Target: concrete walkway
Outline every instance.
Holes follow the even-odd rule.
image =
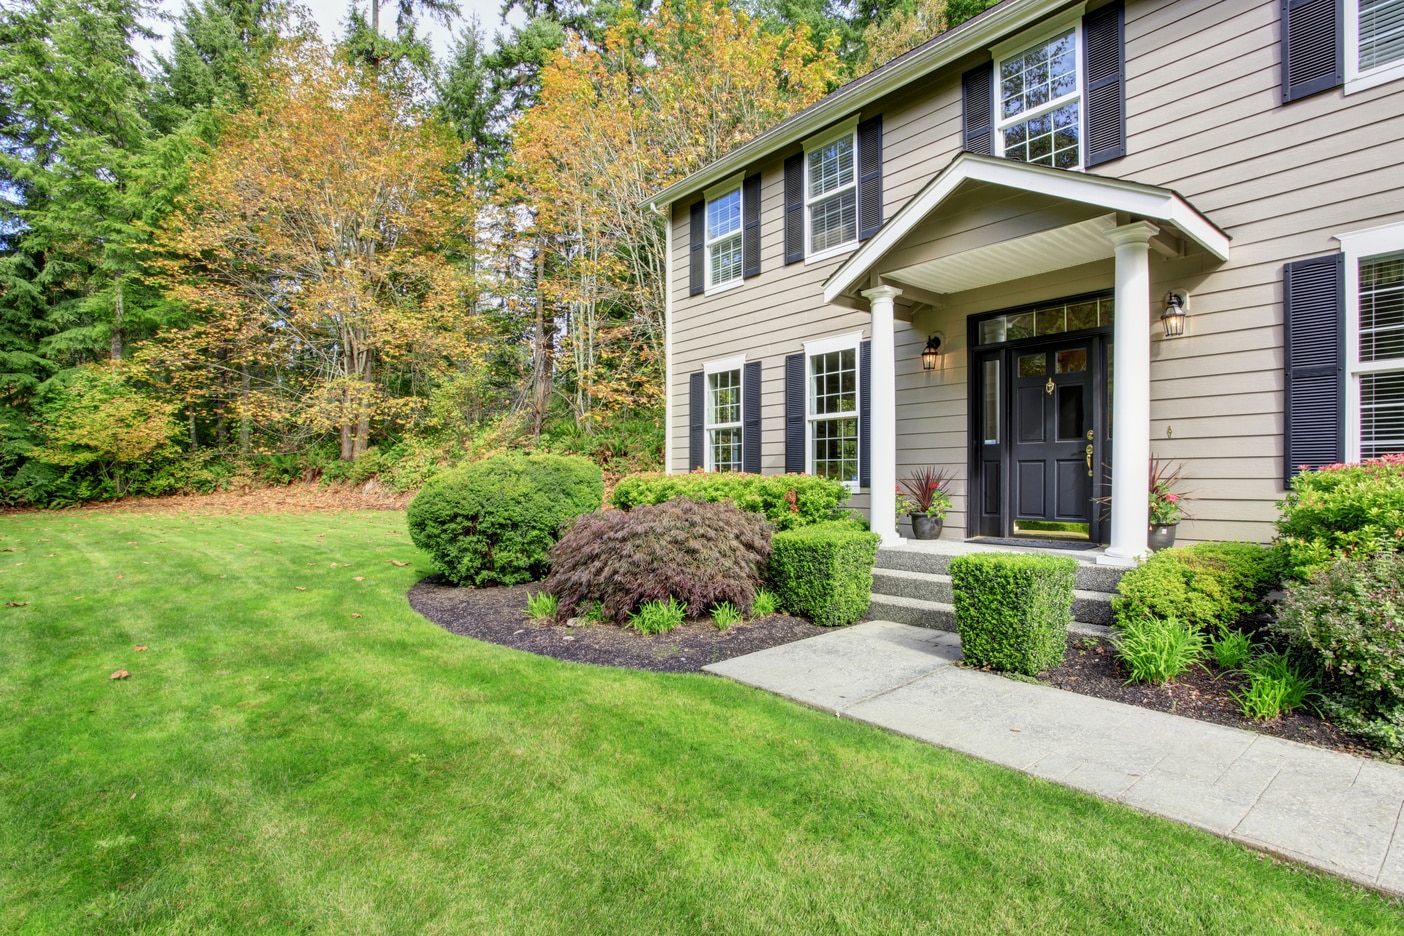
[[[954,634],[885,621],[873,621],[711,665],[704,669],[839,715],[879,726],[1204,829],[1308,864],[1393,894],[1404,894],[1404,768],[1257,734],[952,666],[960,658],[959,639]]]

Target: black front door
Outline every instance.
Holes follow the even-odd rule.
[[[1009,476],[1013,534],[1088,536],[1093,508],[1095,418],[1094,381],[1096,350],[1094,338],[1011,349],[1009,365],[1010,433]]]

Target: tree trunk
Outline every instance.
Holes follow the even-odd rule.
[[[198,446],[197,424],[195,411],[192,406],[188,411],[189,437],[190,443],[192,450]]]
[[[115,282],[114,289],[114,320],[110,345],[110,356],[113,361],[121,361],[123,354],[123,338],[124,286],[122,278],[118,277]]]
[[[370,396],[372,381],[374,351],[367,351],[364,356],[364,366],[359,376],[365,388],[365,394],[359,403],[360,415],[357,423],[353,457],[358,457],[364,454],[368,446],[368,441],[370,421]]]
[[[380,0],[371,0],[370,4],[371,10],[371,29],[377,38],[379,35],[379,16]]]
[[[251,384],[251,376],[247,364],[241,364],[240,371],[240,408],[239,431],[239,450],[242,455],[247,455],[250,450],[250,418],[248,412],[248,397]]]
[[[542,429],[553,373],[553,335],[544,313],[544,301],[539,287],[543,276],[544,250],[538,248],[535,307],[536,357],[534,371],[535,383],[533,397],[533,441],[539,441]]]

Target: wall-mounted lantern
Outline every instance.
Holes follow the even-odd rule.
[[[1188,293],[1176,290],[1168,294],[1166,300],[1166,307],[1160,318],[1163,325],[1166,339],[1183,336],[1188,312]]]
[[[941,355],[942,340],[940,334],[934,334],[929,337],[921,354],[922,366],[925,371],[932,371],[936,369]]]

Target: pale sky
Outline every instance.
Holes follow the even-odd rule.
[[[340,37],[350,0],[301,0],[302,4],[310,9],[319,26],[322,38],[331,41]],[[503,28],[499,15],[502,0],[458,0],[465,21],[476,15],[481,29],[490,45],[495,33]],[[429,34],[437,56],[443,56],[450,38],[450,30],[425,20],[421,25],[421,34]],[[393,27],[395,0],[382,0],[381,10],[382,30]],[[160,10],[175,17],[183,9],[185,0],[160,0]],[[148,24],[164,36],[169,36],[173,25],[170,21]],[[357,5],[364,11],[368,9],[368,0],[358,0]],[[514,11],[512,22],[522,22],[520,13]],[[452,28],[455,33],[463,28],[463,22],[458,22]],[[165,51],[165,42],[156,45],[160,51]]]

